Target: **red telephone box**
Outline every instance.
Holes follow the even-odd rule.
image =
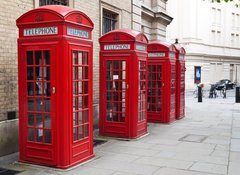
[[[146,106],[147,95],[146,94],[146,84],[147,72],[146,68],[147,48],[148,40],[144,34],[136,31],[125,29],[111,31],[99,39],[100,45],[100,121],[99,131],[100,135],[128,138],[137,138],[147,133]]]
[[[180,119],[184,117],[185,115],[185,61],[184,56],[185,58],[185,53],[186,53],[184,48],[176,45],[177,52],[176,55],[176,119]]]
[[[174,45],[163,42],[157,41],[153,41],[148,44],[148,103],[147,114],[149,123],[150,122],[172,123],[175,119],[175,90],[176,82],[175,84],[176,76],[176,48]]]
[[[93,24],[89,17],[77,10],[64,6],[50,5],[31,10],[17,19],[17,25],[19,28],[18,51],[19,79],[19,121],[20,143],[20,161],[25,162],[50,166],[61,168],[67,168],[87,160],[93,157],[92,106],[92,34]]]

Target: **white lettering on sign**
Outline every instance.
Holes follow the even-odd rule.
[[[175,58],[175,53],[170,53],[169,56],[169,58]]]
[[[136,47],[136,49],[142,51],[146,51],[146,46],[137,44]]]
[[[23,35],[26,36],[36,36],[47,35],[51,35],[58,34],[58,27],[54,26],[53,27],[49,27],[33,28],[28,28],[23,30]]]
[[[114,44],[110,45],[104,45],[104,50],[129,50],[130,48],[130,44]]]
[[[87,31],[82,30],[69,27],[67,29],[67,35],[80,37],[85,38],[89,38],[89,32]]]
[[[165,53],[150,53],[149,52],[148,57],[165,57]]]

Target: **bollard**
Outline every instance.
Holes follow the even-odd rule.
[[[236,91],[235,96],[235,101],[236,103],[240,103],[240,87],[238,87],[240,86],[236,87],[236,90],[235,93]]]
[[[223,98],[226,98],[226,88],[224,86],[223,93]]]
[[[202,102],[202,87],[200,86],[198,86],[198,102]]]

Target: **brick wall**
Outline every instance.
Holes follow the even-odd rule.
[[[7,119],[7,112],[12,111],[18,111],[18,100],[17,71],[17,44],[18,30],[16,26],[16,19],[21,15],[27,11],[33,8],[33,1],[25,0],[18,0],[20,1],[12,0],[2,0],[0,6],[0,121]]]

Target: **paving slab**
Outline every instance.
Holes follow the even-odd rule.
[[[200,162],[196,163],[189,169],[192,170],[202,172],[204,172],[216,174],[220,174],[224,175],[227,174],[227,166],[223,165],[212,164],[208,163],[198,163]]]

